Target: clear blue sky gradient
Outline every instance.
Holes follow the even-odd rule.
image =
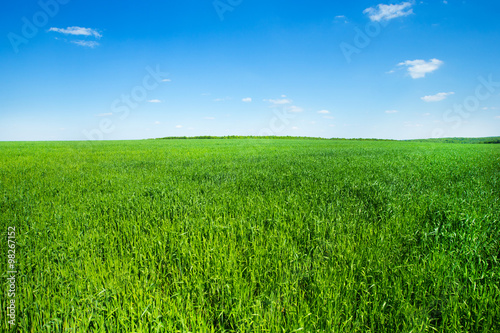
[[[284,135],[326,137],[403,139],[462,136],[500,136],[500,25],[498,21],[500,3],[496,1],[354,1],[348,2],[316,0],[304,1],[219,0],[147,1],[42,0],[38,2],[23,0],[3,2],[0,24],[0,140],[39,140],[138,139],[172,136],[219,135]],[[406,15],[376,21],[366,9],[380,10],[379,5],[405,5]],[[413,77],[404,62],[419,60],[429,63],[436,58],[441,65],[424,73],[424,77]],[[101,35],[74,35],[55,31],[79,26]]]

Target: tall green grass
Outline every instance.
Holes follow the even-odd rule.
[[[0,143],[0,222],[4,236],[9,225],[17,228],[17,332],[454,332],[500,332],[500,147],[493,145],[461,145],[430,143],[309,140],[217,139],[99,142]],[[7,332],[6,293],[1,293],[1,329]],[[5,276],[7,246],[3,236],[0,275]]]

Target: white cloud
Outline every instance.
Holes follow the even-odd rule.
[[[495,119],[500,119],[500,116],[496,116]]]
[[[364,10],[363,13],[368,15],[371,21],[387,21],[398,17],[402,17],[407,16],[413,14],[413,10],[411,7],[413,6],[413,2],[403,2],[399,4],[390,5],[380,4],[375,7],[371,7]]]
[[[331,112],[327,110],[321,110],[316,113],[323,114],[328,114]]]
[[[398,111],[396,110],[388,110],[386,111],[385,112],[385,113],[390,114],[398,113]]]
[[[286,98],[287,96],[283,94],[284,95],[281,95],[282,98]]]
[[[499,108],[495,107],[483,107],[482,110],[496,110]]]
[[[276,107],[280,106],[284,108],[289,112],[300,113],[298,112],[302,112],[305,110],[301,107],[300,107],[293,105],[288,105],[293,103],[293,100],[287,98],[284,98],[280,99],[266,99],[262,100],[272,104],[271,107]],[[282,97],[286,97],[286,95],[281,95]]]
[[[338,15],[334,17],[336,18],[334,19],[341,21],[342,21],[347,24],[348,23],[350,22],[348,21],[346,16],[344,15]]]
[[[153,100],[149,100],[146,102],[153,103],[162,103],[162,101],[157,99],[151,99]]]
[[[178,128],[182,128],[184,126],[180,125],[177,125],[174,127]]]
[[[299,128],[295,126],[290,129],[294,130],[298,130]]]
[[[156,126],[157,125],[162,124],[158,121],[155,121]]]
[[[322,118],[329,119],[335,119],[335,117],[331,116],[325,116]]]
[[[204,117],[204,119],[209,120],[214,120],[217,118],[213,117]]]
[[[63,28],[55,28],[53,27],[48,30],[50,32],[52,31],[68,35],[83,36],[92,36],[96,38],[101,38],[102,36],[97,30],[89,28],[77,27],[78,26],[73,26],[65,29]]]
[[[422,97],[421,98],[423,101],[428,102],[436,102],[441,101],[445,99],[449,96],[454,94],[454,92],[450,92],[446,93],[442,92],[435,95],[430,95]]]
[[[171,79],[163,79],[162,82],[171,82]]]
[[[114,114],[112,113],[102,113],[97,115],[99,117],[113,116],[112,115]]]
[[[413,79],[422,78],[428,73],[430,73],[436,70],[441,66],[442,66],[444,62],[440,60],[436,59],[432,59],[427,62],[424,60],[411,60],[413,61],[408,60],[404,62],[399,63],[398,66],[408,66],[408,72]]]
[[[70,42],[80,46],[86,47],[93,48],[99,45],[99,43],[94,41],[90,41],[79,40],[75,41],[72,41]]]
[[[430,113],[424,113],[423,116],[429,116],[432,114]]]
[[[242,101],[246,103],[248,103],[252,102],[252,98],[248,97],[247,98],[243,98]]]
[[[291,106],[290,107],[288,111],[291,112],[292,112],[296,113],[303,112],[303,108],[293,105]]]
[[[270,99],[266,101],[268,101],[273,104],[276,105],[292,104],[292,100],[288,99]]]

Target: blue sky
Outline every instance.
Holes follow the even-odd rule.
[[[0,140],[41,140],[138,139],[173,136],[218,135],[286,135],[325,137],[405,139],[462,136],[500,136],[500,27],[498,23],[500,4],[494,1],[353,1],[349,2],[232,0],[138,1],[49,0],[33,1],[6,2],[1,14],[0,65]]]

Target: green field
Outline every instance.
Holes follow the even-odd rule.
[[[491,144],[451,144],[427,142],[245,139],[169,140],[86,142],[0,142],[0,220],[3,236],[0,264],[2,280],[0,331],[7,331],[7,228],[16,229],[16,328],[11,331],[32,332],[500,332],[500,145]]]

